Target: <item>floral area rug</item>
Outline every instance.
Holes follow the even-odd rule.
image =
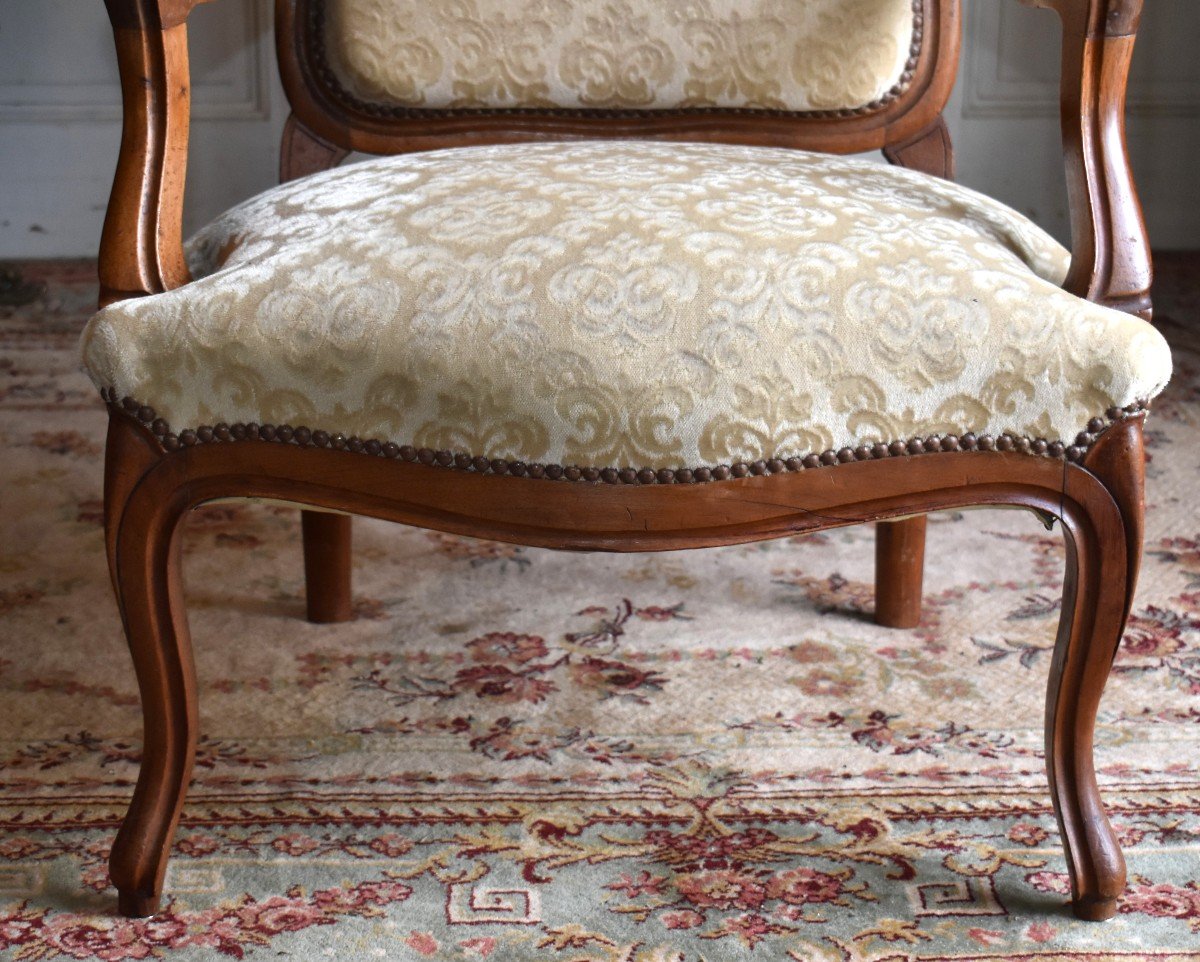
[[[0,283],[0,956],[6,959],[299,958],[580,962],[1006,960],[1200,959],[1200,363],[1200,287],[1186,287],[1190,261],[1163,261],[1158,321],[1176,346],[1177,377],[1151,417],[1147,554],[1135,611],[1101,710],[1097,755],[1103,793],[1127,853],[1131,884],[1115,921],[1076,923],[1066,909],[1067,877],[1046,787],[1042,751],[1043,697],[1065,566],[1061,534],[1024,512],[988,510],[936,515],[930,523],[925,618],[916,631],[885,630],[871,623],[873,532],[863,527],[731,549],[628,556],[557,554],[356,520],[356,623],[329,627],[305,623],[298,513],[280,506],[231,503],[196,510],[187,526],[185,576],[198,667],[203,742],[168,874],[166,911],[153,920],[119,920],[104,861],[136,779],[141,735],[137,693],[106,571],[101,528],[103,408],[77,365],[76,338],[95,298],[92,264],[22,263]]]

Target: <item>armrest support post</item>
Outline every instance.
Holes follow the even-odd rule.
[[[1063,22],[1061,117],[1072,229],[1072,262],[1065,289],[1089,300],[1150,319],[1152,270],[1147,234],[1131,173],[1125,134],[1125,104],[1129,67],[1144,0],[1021,0],[1028,5],[1056,10]]]
[[[182,250],[182,207],[187,157],[190,98],[186,18],[196,4],[206,0],[105,0],[113,29],[122,88],[123,124],[120,152],[101,239],[99,267],[102,306],[124,298],[161,292],[180,286],[190,280]]]

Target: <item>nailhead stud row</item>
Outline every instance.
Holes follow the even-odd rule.
[[[801,471],[853,462],[940,452],[971,451],[1001,451],[1064,459],[1080,462],[1094,442],[1110,424],[1146,409],[1144,402],[1108,410],[1105,417],[1093,417],[1072,444],[1010,435],[937,435],[863,445],[784,459],[777,458],[691,469],[586,467],[511,461],[343,435],[299,426],[224,422],[173,433],[167,423],[149,406],[127,397],[119,399],[114,391],[101,389],[103,399],[148,426],[166,452],[202,444],[257,440],[347,451],[380,457],[498,475],[613,484],[690,484]]]

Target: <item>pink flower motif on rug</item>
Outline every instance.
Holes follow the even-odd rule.
[[[319,890],[306,897],[298,887],[287,894],[259,901],[249,896],[199,912],[177,912],[169,904],[155,919],[106,919],[102,921],[84,921],[74,914],[55,915],[43,910],[32,910],[23,902],[0,918],[0,947],[16,948],[15,960],[26,960],[62,957],[118,962],[159,957],[165,949],[206,948],[240,960],[252,946],[267,946],[276,936],[317,926],[334,925],[341,916],[373,917],[381,915],[383,907],[408,899],[413,891],[408,885],[387,879],[344,888]]]
[[[1135,879],[1128,889],[1120,905],[1121,913],[1140,913],[1152,916],[1187,920],[1194,931],[1200,932],[1200,883],[1192,881],[1183,887],[1167,883],[1152,884],[1143,879]]]

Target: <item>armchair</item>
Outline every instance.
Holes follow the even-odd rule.
[[[310,618],[349,618],[350,512],[462,534],[570,550],[648,551],[730,544],[864,522],[877,523],[877,620],[901,628],[919,619],[925,512],[976,505],[1016,505],[1062,521],[1069,562],[1046,706],[1046,765],[1080,918],[1110,918],[1124,885],[1124,861],[1102,806],[1091,759],[1095,712],[1131,605],[1140,558],[1143,504],[1142,419],[1171,371],[1167,346],[1149,324],[1150,257],[1124,147],[1122,99],[1141,0],[1036,0],[1064,22],[1062,118],[1074,241],[1070,255],[1011,209],[950,183],[954,160],[943,116],[960,50],[958,0],[809,0],[794,4],[562,4],[539,18],[493,0],[441,5],[405,0],[276,0],[278,61],[292,109],[281,152],[282,185],[226,213],[184,247],[179,232],[188,130],[187,17],[198,0],[108,0],[124,90],[125,130],[100,253],[101,308],[84,335],[84,360],[110,410],[105,483],[107,554],[144,704],[145,749],[139,781],[110,858],[122,914],[153,914],[187,786],[197,738],[196,690],[179,574],[180,521],[191,507],[219,497],[271,497],[302,505]],[[731,35],[755,28],[767,40],[752,63],[739,61]],[[891,169],[838,156],[881,148]],[[335,171],[350,150],[384,156]]]

